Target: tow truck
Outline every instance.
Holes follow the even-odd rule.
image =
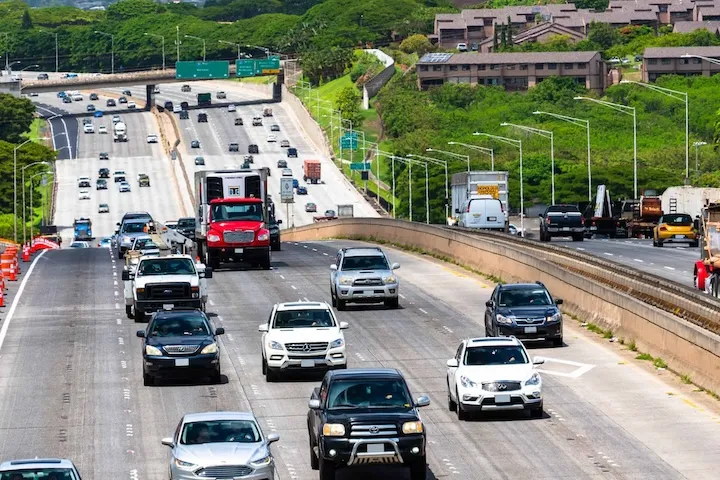
[[[74,241],[86,241],[91,240],[94,238],[92,234],[92,221],[87,218],[82,218],[74,220],[73,226],[74,230]]]
[[[720,203],[710,203],[701,210],[699,228],[700,260],[695,262],[694,271],[694,282],[696,288],[716,298],[720,297]]]

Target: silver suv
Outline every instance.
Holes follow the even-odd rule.
[[[332,265],[330,279],[332,304],[339,310],[344,310],[347,303],[378,303],[383,302],[388,307],[398,309],[399,281],[392,271],[400,268],[400,263],[389,264],[388,260],[383,251],[377,247],[348,247],[339,250],[336,257],[336,263]]]
[[[0,478],[14,479],[18,475],[25,479],[46,478],[51,474],[55,474],[56,477],[65,480],[81,480],[80,474],[71,460],[50,458],[44,459],[34,458],[36,459],[5,461],[0,464]]]

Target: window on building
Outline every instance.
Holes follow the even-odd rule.
[[[659,11],[661,13],[666,13],[668,10],[668,5],[658,5]]]
[[[681,64],[686,65],[690,63],[690,59],[686,58],[681,58],[680,61]]]
[[[702,61],[702,59],[698,58],[694,58],[692,59],[694,64],[700,64]]]
[[[466,64],[464,65],[462,65],[462,70],[465,71],[470,71],[470,65]]]
[[[586,63],[578,63],[577,66],[578,69],[586,69],[588,66],[588,64]]]
[[[572,70],[574,68],[574,64],[572,63],[565,63],[564,65],[564,69],[567,70]]]
[[[514,70],[516,69],[516,65],[512,65],[512,64],[510,65],[506,65],[505,68],[507,70]]]
[[[544,70],[544,67],[545,65],[541,63],[537,64],[535,66],[536,71],[537,70]]]
[[[657,63],[657,59],[648,59],[648,64],[651,65],[656,65]]]
[[[490,70],[499,70],[500,68],[500,66],[496,64],[492,64],[491,66],[490,64]]]
[[[458,66],[456,65],[450,65],[449,68],[450,71],[456,71],[458,70]]]
[[[581,76],[579,77],[574,77],[575,83],[584,86],[586,85],[586,78],[585,76]]]
[[[421,71],[428,71],[428,65],[421,65],[419,66],[420,70]]]
[[[528,65],[526,64],[521,64],[520,66],[520,70],[528,70]]]
[[[669,58],[665,58],[661,59],[661,64],[666,65],[670,65],[671,63],[671,59]]]
[[[433,65],[433,71],[442,71],[442,66],[438,65]]]
[[[548,68],[549,70],[553,70],[557,69],[557,64],[555,63],[548,63]]]

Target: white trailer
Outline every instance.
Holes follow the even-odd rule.
[[[720,203],[720,188],[710,188],[686,186],[676,186],[667,188],[663,193],[661,197],[662,212],[667,214],[676,213],[682,213],[690,215],[693,218],[700,216],[704,207],[711,203]]]
[[[127,129],[126,125],[122,122],[117,122],[113,127],[113,142],[127,142],[128,138],[127,137]]]
[[[457,173],[452,175],[451,188],[451,217],[456,218],[462,205],[470,196],[477,195],[491,195],[492,197],[500,200],[506,213],[509,211],[508,186],[508,171],[472,171]]]

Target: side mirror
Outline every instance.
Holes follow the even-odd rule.
[[[145,330],[140,330],[136,331],[136,337],[144,338],[145,336]]]
[[[487,306],[485,307],[492,308],[494,306],[494,302],[491,300],[487,301],[486,301],[485,305]]]
[[[545,358],[540,356],[537,356],[533,358],[533,364],[536,365],[540,365],[545,363]]]
[[[204,274],[204,278],[209,279],[213,278],[213,269],[210,267],[206,267],[205,270]]]
[[[258,326],[258,331],[261,332],[267,332],[269,331],[269,327],[268,324],[262,324]]]
[[[460,214],[461,213],[459,209],[455,209],[455,213],[458,214]]]
[[[276,433],[270,433],[266,438],[267,445],[268,444],[274,443],[280,440],[280,435]]]
[[[537,215],[541,218],[545,215],[541,213],[542,214]]]
[[[116,229],[114,232],[115,235],[118,235],[119,233],[119,229]]]
[[[563,304],[563,299],[556,299],[555,301],[556,305],[560,305]]]
[[[217,329],[216,327],[215,334],[217,335],[221,335],[225,334],[225,329],[222,327],[218,327]]]
[[[330,270],[333,271],[337,271],[337,266],[336,264],[332,264],[330,267]]]
[[[172,438],[163,438],[161,441],[162,444],[171,448],[174,448],[175,446],[175,445]]]
[[[393,263],[391,268],[393,269],[391,270],[395,270],[400,268],[400,264],[396,262],[397,263]]]
[[[119,227],[121,224],[120,222],[117,222],[116,225],[117,226]]]
[[[316,410],[320,408],[320,400],[318,399],[310,399],[308,402],[308,407],[313,410]]]
[[[416,399],[415,406],[418,407],[424,407],[430,405],[430,398],[427,396],[421,396]]]
[[[282,220],[278,220],[275,222],[279,225],[283,223],[283,222]]]
[[[340,322],[339,327],[341,330],[350,328],[349,327],[349,324],[346,322]]]
[[[128,281],[131,279],[130,272],[127,270],[123,270],[122,273],[121,277],[123,281]]]
[[[451,359],[449,359],[446,363],[447,367],[454,368],[458,367],[459,365],[457,359],[453,358]]]

